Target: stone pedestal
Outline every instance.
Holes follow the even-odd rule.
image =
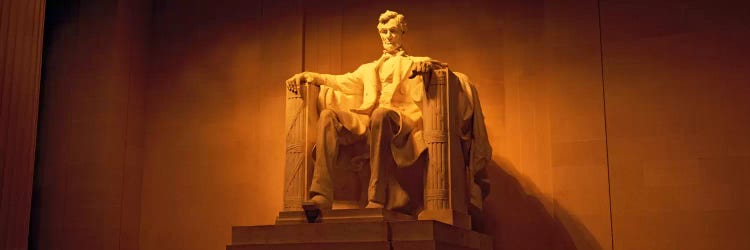
[[[380,208],[360,208],[356,209],[343,209],[325,210],[321,211],[319,222],[325,223],[358,222],[410,221],[418,219],[414,216],[413,216]],[[304,211],[281,211],[277,217],[276,224],[294,224],[307,223],[307,219]]]
[[[469,230],[435,221],[382,221],[378,222],[354,222],[289,224],[260,226],[241,226],[233,227],[232,234],[232,243],[227,246],[227,250],[272,250],[320,249],[335,250],[339,249],[374,250],[486,250],[492,249],[492,239],[488,236]]]

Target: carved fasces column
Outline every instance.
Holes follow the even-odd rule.
[[[284,194],[284,206],[283,211],[297,211],[302,210],[301,202],[307,199],[314,163],[312,159],[312,148],[315,142],[315,130],[318,117],[317,102],[319,87],[312,85],[302,85],[297,92],[286,90],[286,118],[285,122],[286,140],[285,169],[284,186],[283,190]]]
[[[426,170],[424,197],[425,207],[419,215],[419,220],[434,220],[471,230],[471,221],[467,213],[466,172],[461,153],[458,120],[458,95],[461,90],[457,77],[447,69],[440,69],[432,72],[431,76],[424,76],[425,96],[422,106],[424,129],[424,138],[428,146],[428,166]]]

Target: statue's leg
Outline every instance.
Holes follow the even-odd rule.
[[[393,158],[391,150],[391,144],[394,137],[398,132],[400,128],[400,117],[398,113],[392,110],[383,108],[378,108],[372,112],[369,138],[370,152],[370,163],[371,173],[368,191],[368,208],[375,208],[382,207],[386,204],[387,196],[386,192],[396,164]]]
[[[330,208],[334,195],[333,181],[331,175],[339,150],[339,146],[337,140],[337,136],[342,129],[342,125],[334,111],[327,109],[321,112],[319,117],[318,124],[316,144],[316,158],[314,166],[314,171],[310,191],[310,197],[317,203],[322,203],[320,208]],[[315,197],[319,195],[324,197]]]

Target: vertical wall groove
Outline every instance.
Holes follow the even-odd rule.
[[[41,55],[45,0],[7,0],[0,7],[0,50],[0,127],[0,165],[0,204],[0,249],[26,249],[27,245],[33,176],[34,158],[35,150]]]
[[[44,63],[40,80],[42,92],[39,110],[38,162],[35,174],[31,225],[32,230],[29,242],[31,249],[138,249],[139,240],[142,161],[144,139],[143,122],[143,88],[147,33],[151,0],[120,0],[86,1],[54,1],[39,11],[46,12],[44,51]]]
[[[602,88],[603,116],[604,130],[605,138],[604,136],[605,148],[605,157],[607,169],[607,182],[609,202],[610,235],[611,239],[612,249],[614,250],[615,246],[614,241],[614,232],[612,208],[612,194],[611,190],[612,182],[610,171],[609,149],[608,138],[607,122],[606,105],[606,98],[604,62],[604,54],[603,42],[601,18],[601,1],[599,0],[597,2],[597,10],[599,37],[600,58],[601,80]]]

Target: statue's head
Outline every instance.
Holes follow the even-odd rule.
[[[379,23],[377,26],[382,42],[384,50],[388,53],[394,53],[402,49],[403,44],[402,39],[407,30],[407,26],[405,16],[393,11],[388,10],[380,15],[379,19]]]

